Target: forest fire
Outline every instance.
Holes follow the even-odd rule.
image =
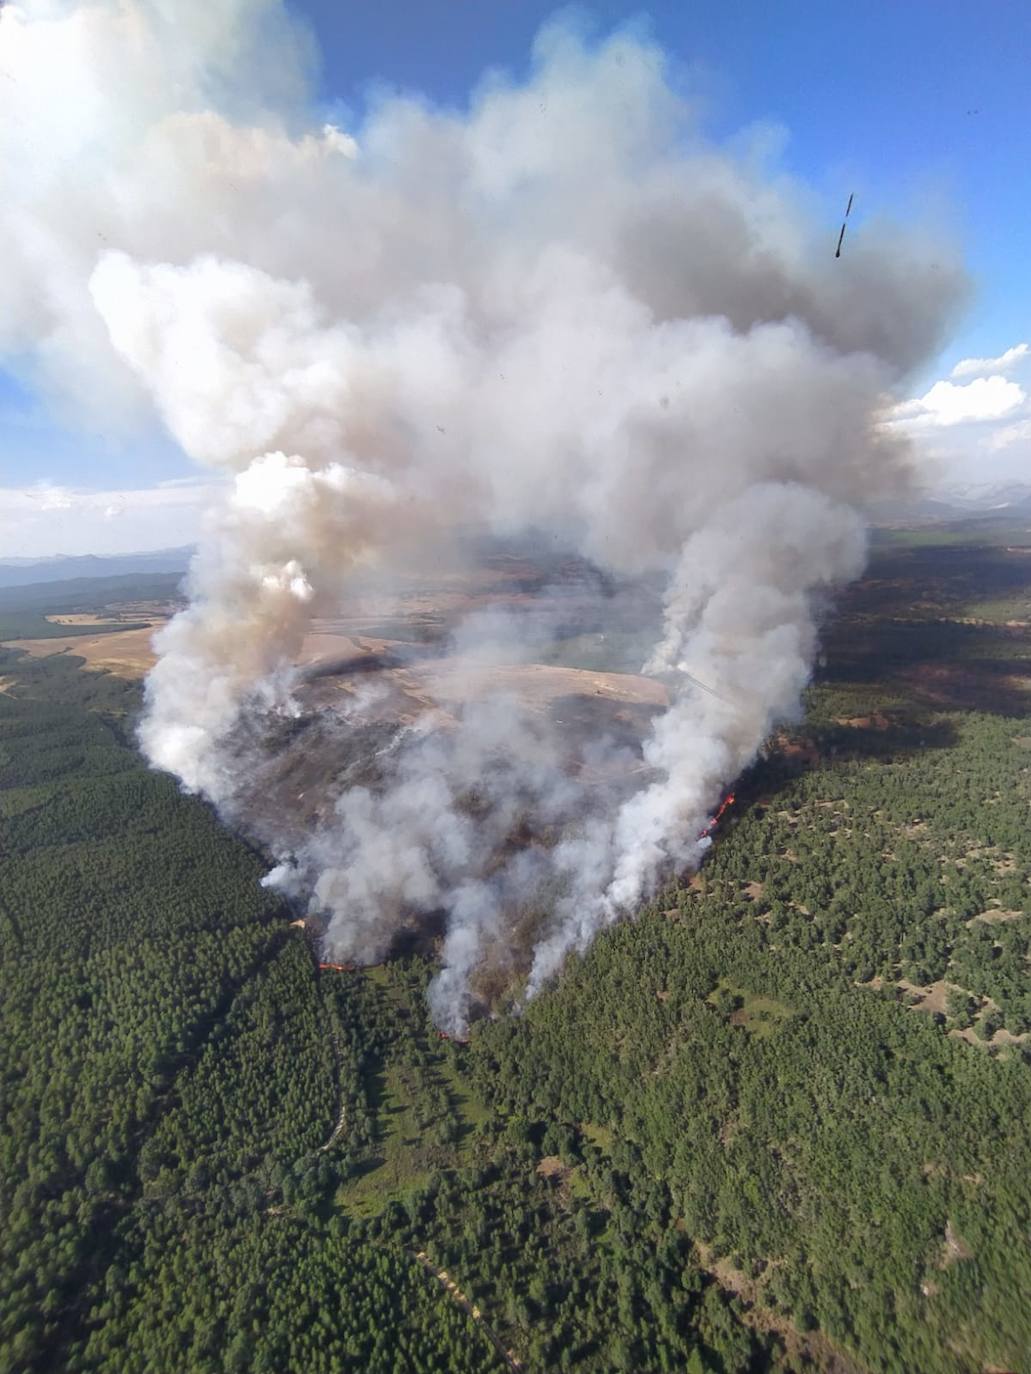
[[[866,504],[908,471],[907,445],[878,424],[886,401],[930,357],[966,288],[961,269],[916,232],[891,229],[828,269],[823,222],[758,160],[699,140],[695,112],[654,45],[621,32],[593,44],[573,25],[546,30],[522,84],[486,83],[461,111],[385,96],[345,130],[305,107],[302,69],[266,91],[234,61],[278,4],[235,0],[225,21],[186,24],[169,50],[165,0],[93,0],[80,6],[1,5],[10,70],[50,72],[50,44],[60,38],[89,109],[5,161],[0,212],[13,265],[1,281],[4,352],[37,362],[49,386],[89,421],[119,404],[133,422],[145,400],[183,454],[217,477],[184,608],[159,629],[137,734],[144,755],[269,854],[265,886],[324,923],[325,950],[367,966],[445,912],[439,969],[427,993],[435,1023],[462,1032],[474,1008],[476,979],[524,961],[528,1001],[613,921],[631,917],[669,875],[695,862],[715,790],[743,772],[779,721],[794,719],[813,664],[819,607],[864,567]],[[562,579],[516,572],[464,593],[442,551],[472,573],[483,537],[522,541],[553,568],[584,567],[574,597],[555,594]],[[420,561],[439,566],[435,592],[408,599],[409,631],[355,608],[364,596],[392,601]],[[3,132],[37,116],[34,82],[5,81]],[[92,61],[116,72],[147,54],[138,82],[96,82]],[[655,615],[636,620],[625,590],[638,580],[654,595]],[[315,665],[304,648],[318,619],[339,627]],[[546,843],[512,844],[513,817],[525,817]],[[153,174],[156,154],[175,174],[173,196]],[[507,585],[522,609],[500,611],[494,592]],[[541,111],[561,120],[562,138],[542,133]],[[548,922],[528,931],[523,912],[548,909]],[[431,218],[415,252],[410,228]],[[348,757],[326,768],[328,742]]]
[[[735,803],[735,796],[734,792],[729,792],[724,798],[717,810],[699,834],[699,840],[711,837],[724,814]]]

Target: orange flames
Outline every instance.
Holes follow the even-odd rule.
[[[717,826],[720,820],[729,807],[735,802],[735,794],[731,792],[726,795],[718,808],[699,835],[699,839],[705,838],[711,835]]]

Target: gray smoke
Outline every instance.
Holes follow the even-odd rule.
[[[918,233],[865,225],[836,262],[829,225],[811,223],[803,198],[756,152],[735,153],[706,143],[654,44],[624,33],[590,44],[564,23],[543,30],[525,83],[490,77],[461,112],[387,96],[351,131],[312,122],[306,103],[307,43],[275,0],[102,0],[71,5],[32,0],[0,10],[0,176],[6,269],[0,282],[0,351],[30,357],[61,401],[108,422],[152,403],[187,454],[228,474],[228,490],[191,572],[191,605],[161,633],[140,740],[152,762],[237,815],[264,764],[239,744],[241,722],[296,715],[296,663],[311,615],[343,605],[356,573],[385,568],[461,524],[507,535],[530,527],[554,536],[611,574],[668,577],[663,633],[648,662],[672,693],[632,767],[614,741],[568,749],[548,716],[514,699],[474,700],[443,721],[432,709],[395,737],[368,785],[347,785],[307,834],[288,815],[267,839],[280,860],[270,879],[328,915],[331,950],[361,960],[380,958],[404,923],[438,912],[446,925],[433,1009],[444,1026],[464,1026],[476,970],[518,958],[532,992],[605,924],[633,911],[669,869],[698,859],[700,830],[719,790],[751,760],[773,723],[794,712],[814,654],[814,599],[862,568],[864,505],[904,479],[906,451],[878,422],[906,376],[937,347],[964,288],[961,273],[939,245]],[[499,653],[496,624],[470,620],[459,643],[468,671]],[[506,627],[504,655],[522,657],[517,623]]]

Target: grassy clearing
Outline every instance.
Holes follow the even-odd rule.
[[[20,787],[0,790],[0,819],[11,819],[43,805],[61,789],[62,783],[54,783],[35,786]]]
[[[337,1203],[355,1217],[379,1215],[392,1202],[402,1202],[425,1187],[434,1175],[476,1164],[481,1128],[491,1119],[489,1110],[471,1087],[461,1066],[462,1049],[438,1039],[426,1023],[419,987],[398,965],[385,965],[363,971],[364,991],[390,1016],[391,1038],[380,1052],[366,1055],[360,1076],[372,1126],[370,1149],[352,1164],[352,1176],[337,1192]]]
[[[440,1066],[440,1073],[448,1089],[461,1129],[460,1145],[463,1156],[470,1156],[462,1162],[472,1163],[474,1150],[472,1137],[484,1125],[493,1119],[491,1111],[471,1090],[458,1065],[444,1057]]]
[[[581,1127],[583,1135],[593,1144],[605,1153],[611,1153],[614,1137],[612,1129],[606,1126],[590,1122],[584,1122]]]
[[[712,1006],[728,1015],[729,1023],[760,1037],[772,1037],[794,1014],[794,1008],[769,997],[757,995],[727,979],[722,979],[706,1000]]]
[[[355,1166],[351,1180],[338,1189],[337,1202],[356,1218],[378,1215],[393,1201],[402,1201],[425,1186],[434,1170],[435,1161],[428,1158],[424,1138],[425,1127],[417,1094],[413,1093],[411,1079],[396,1066],[376,1064],[365,1072],[365,1088],[375,1121],[375,1143],[370,1153]]]
[[[761,1036],[769,1036],[775,1033],[794,1013],[793,1009],[772,999],[746,996],[745,1005],[730,1016],[731,1024],[740,1026],[752,1033]]]
[[[1031,616],[1031,594],[1022,592],[1013,596],[992,598],[968,603],[964,608],[964,614],[971,618],[1004,625],[1010,622],[1026,622]]]
[[[337,1192],[336,1199],[338,1206],[355,1218],[364,1220],[381,1214],[394,1201],[402,1204],[425,1188],[433,1175],[433,1171],[399,1167],[385,1160],[381,1165],[371,1167],[368,1173],[357,1178],[356,1182],[343,1185]]]
[[[391,983],[389,965],[381,964],[364,968],[361,972],[363,977],[378,987],[387,988]]]

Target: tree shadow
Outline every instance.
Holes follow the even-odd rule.
[[[353,1161],[350,1165],[347,1175],[347,1183],[352,1184],[356,1183],[369,1174],[382,1167],[386,1161],[385,1156],[375,1153]]]
[[[850,723],[807,723],[795,734],[778,736],[767,749],[740,777],[735,786],[735,806],[732,814],[739,816],[753,809],[760,815],[776,796],[804,775],[831,769],[845,762],[878,760],[888,762],[924,753],[930,749],[950,749],[960,740],[957,724],[951,720],[922,718],[918,715],[889,717],[876,711],[869,718],[859,718]]]
[[[930,710],[973,711],[1009,716],[1025,716],[1031,709],[1031,638],[1023,629],[1000,626],[972,625],[949,621],[873,622],[844,620],[830,627],[824,637],[826,659],[816,681],[831,686],[877,687],[884,697],[900,697],[916,707]]]

